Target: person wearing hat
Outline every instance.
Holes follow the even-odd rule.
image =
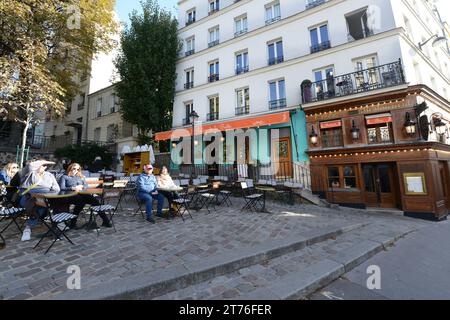
[[[146,209],[147,221],[151,223],[156,223],[152,217],[153,200],[157,200],[157,216],[162,218],[162,209],[164,202],[164,197],[158,193],[157,188],[157,182],[156,178],[153,174],[153,167],[150,163],[144,166],[144,172],[138,177],[137,184],[138,196],[140,200],[146,203]]]

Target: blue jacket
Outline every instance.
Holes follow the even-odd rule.
[[[11,179],[7,174],[5,170],[1,170],[0,173],[0,181],[3,181],[6,185],[10,185],[9,184],[11,180]]]
[[[150,176],[144,173],[142,173],[138,178],[137,183],[137,187],[138,193],[151,193],[157,191],[157,181],[155,176],[154,175],[150,175]]]
[[[62,191],[69,191],[73,189],[71,188],[80,185],[82,185],[84,190],[88,188],[88,186],[84,179],[81,178],[77,176],[69,176],[65,174],[60,179],[59,184]]]

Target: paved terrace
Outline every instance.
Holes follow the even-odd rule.
[[[146,281],[158,281],[154,277],[169,278],[176,276],[176,271],[211,261],[216,264],[243,250],[248,253],[268,246],[272,248],[283,245],[283,241],[312,238],[312,236],[370,225],[369,229],[360,231],[355,241],[372,236],[375,231],[380,234],[392,232],[402,235],[432,223],[391,214],[366,212],[361,210],[341,208],[337,210],[308,205],[285,206],[278,203],[268,202],[267,207],[272,214],[240,212],[243,203],[242,199],[232,197],[233,207],[222,206],[208,214],[206,210],[192,211],[193,220],[185,215],[186,221],[178,217],[173,220],[157,219],[155,224],[150,224],[134,213],[135,203],[127,203],[115,216],[116,232],[112,229],[103,229],[98,237],[96,231],[72,230],[67,233],[75,244],[71,245],[66,241],[58,241],[46,256],[43,252],[51,239],[46,240],[34,251],[33,247],[38,240],[36,235],[45,229],[35,229],[30,242],[21,242],[20,237],[12,227],[6,234],[7,245],[0,253],[0,299],[54,299],[67,298],[71,299],[120,297],[120,287],[130,283],[145,285]],[[159,297],[166,298],[227,298],[239,297],[236,293],[226,296],[230,289],[220,281],[224,273],[205,275],[195,283],[185,284],[195,289],[194,285],[219,276],[213,283],[204,282],[199,290],[208,293],[198,296],[194,292],[183,290],[176,294],[168,290],[137,298]],[[69,275],[65,272],[70,265],[78,265],[81,269],[81,290],[68,290],[65,283]],[[258,281],[254,280],[252,287],[246,287],[246,292],[258,289]],[[230,270],[235,277],[239,277],[239,271]],[[296,261],[302,261],[301,255],[297,255]],[[339,251],[339,246],[335,246],[334,252]]]

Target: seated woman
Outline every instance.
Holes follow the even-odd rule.
[[[4,168],[4,169],[0,171],[0,181],[3,181],[5,185],[9,185],[11,181],[11,180],[14,176],[19,170],[19,167],[17,163],[8,163]]]
[[[29,217],[26,228],[24,230],[22,237],[22,241],[26,241],[30,240],[31,234],[31,228],[36,226],[39,221],[39,217],[45,216],[47,212],[46,208],[36,206],[35,200],[31,196],[32,193],[59,193],[60,188],[53,174],[44,170],[47,170],[47,165],[55,163],[44,160],[36,160],[38,161],[33,161],[27,164],[23,171],[23,181],[20,186],[22,197],[20,201],[20,205],[25,208]]]
[[[171,177],[168,172],[167,166],[163,166],[160,174],[157,178],[158,188],[175,188],[177,187],[174,183]],[[172,208],[173,200],[175,199],[179,199],[179,195],[176,193],[178,192],[161,190],[159,192],[165,197],[166,197],[169,203],[169,211],[172,212],[175,210]]]
[[[78,192],[89,188],[81,172],[81,166],[77,163],[71,163],[68,167],[66,173],[60,179],[59,184],[62,191],[74,191]],[[73,212],[77,217],[87,203],[93,206],[97,206],[101,203],[93,195],[83,194],[76,194],[78,195],[68,198],[69,204],[74,204],[75,206]],[[104,212],[99,212],[99,215],[103,221],[102,226],[107,227],[112,227],[112,225]],[[74,218],[68,228],[72,228],[76,227],[77,220]],[[96,226],[94,225],[91,227],[96,228]]]

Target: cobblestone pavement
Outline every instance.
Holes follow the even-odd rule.
[[[204,210],[192,213],[193,219],[187,218],[184,223],[178,216],[175,220],[157,219],[155,224],[148,223],[139,215],[134,215],[134,203],[127,203],[115,217],[117,232],[111,229],[103,229],[98,237],[96,231],[74,230],[67,232],[76,245],[71,245],[66,241],[58,241],[46,256],[44,252],[50,240],[45,240],[37,249],[33,250],[39,230],[33,230],[32,241],[22,243],[14,228],[10,228],[5,237],[7,241],[6,247],[0,251],[0,299],[46,299],[55,297],[60,293],[67,292],[66,281],[69,275],[65,272],[70,265],[78,265],[81,269],[81,284],[83,291],[105,282],[109,283],[119,280],[191,261],[196,261],[234,249],[253,246],[260,243],[289,236],[301,235],[306,232],[334,227],[343,227],[361,223],[371,223],[372,229],[361,229],[354,238],[341,240],[335,244],[328,241],[307,250],[317,250],[318,256],[303,258],[309,251],[296,252],[275,259],[268,264],[255,265],[231,274],[214,279],[212,283],[200,283],[195,293],[178,291],[172,295],[168,294],[165,298],[232,298],[268,281],[272,281],[300,265],[307,265],[330,250],[333,252],[365,237],[373,231],[388,230],[398,231],[415,229],[432,223],[388,214],[369,214],[362,210],[344,209],[335,210],[308,205],[283,206],[276,203],[268,202],[267,207],[272,214],[239,212],[243,204],[242,199],[232,198],[233,207],[221,206],[209,214]]]

